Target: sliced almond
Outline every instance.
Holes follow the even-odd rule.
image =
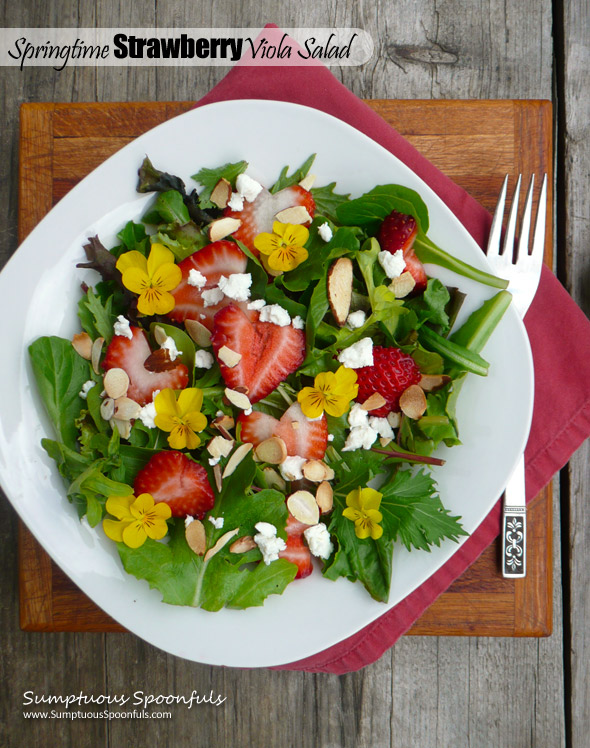
[[[92,341],[88,333],[84,332],[73,335],[72,344],[75,351],[83,358],[87,360],[91,360],[92,346]]]
[[[164,344],[168,337],[168,336],[164,329],[160,325],[155,325],[153,332],[154,338],[156,342],[160,346]]]
[[[222,177],[217,183],[213,189],[210,196],[210,201],[220,208],[225,208],[232,194],[232,188],[230,182],[226,179]]]
[[[352,296],[353,272],[353,263],[349,258],[341,257],[332,264],[328,273],[327,280],[327,293],[328,299],[332,313],[337,323],[340,327],[344,326],[349,313]]]
[[[114,400],[114,418],[124,420],[130,420],[138,418],[141,407],[137,402],[128,397],[124,396]]]
[[[115,408],[115,401],[111,398],[107,398],[100,404],[100,409],[101,417],[106,421],[110,421],[114,414]]]
[[[234,405],[238,408],[242,410],[248,410],[252,407],[249,399],[247,395],[243,393],[233,389],[225,388],[224,394],[229,402]]]
[[[368,411],[375,410],[382,407],[386,405],[386,401],[384,397],[379,393],[375,392],[364,401],[360,406],[363,410]]]
[[[422,374],[421,380],[418,384],[424,391],[429,392],[435,391],[441,388],[451,381],[451,378],[447,375],[437,374],[439,375],[432,375]]]
[[[235,422],[232,417],[227,415],[223,415],[215,418],[212,422],[212,426],[218,430],[223,437],[227,440],[233,441],[233,437],[229,432],[230,429],[234,428]]]
[[[160,348],[149,355],[144,362],[144,368],[153,373],[158,373],[172,370],[178,367],[178,362],[172,361],[168,350],[164,348]]]
[[[401,417],[400,413],[396,412],[390,412],[387,416],[387,421],[392,428],[399,428],[401,421]]]
[[[206,562],[215,555],[240,531],[238,527],[223,534],[212,547],[206,553],[204,557],[204,561]]]
[[[222,475],[220,466],[217,464],[213,466],[213,470],[214,478],[217,490],[221,493],[222,487]]]
[[[286,483],[284,479],[279,474],[276,470],[269,466],[268,466],[263,469],[264,477],[268,488],[276,489],[281,492],[284,493],[286,489]]]
[[[241,354],[224,345],[218,350],[217,354],[217,358],[229,368],[233,368],[240,362],[242,358]]]
[[[415,280],[409,271],[405,271],[398,277],[393,279],[389,287],[396,298],[404,298],[415,288]]]
[[[211,243],[222,239],[236,231],[241,225],[242,221],[228,216],[214,220],[209,226],[208,232]]]
[[[131,424],[129,420],[122,419],[116,418],[111,418],[109,423],[113,429],[117,429],[121,438],[128,439],[131,431]]]
[[[316,491],[316,503],[317,503],[321,513],[324,514],[331,511],[333,507],[333,490],[331,484],[324,480],[318,487]]]
[[[239,538],[228,548],[231,553],[238,554],[245,553],[257,547],[256,543],[252,536],[245,535]]]
[[[379,440],[382,447],[386,447],[388,444],[392,442],[392,437],[380,437],[380,439]]]
[[[279,211],[275,216],[276,220],[282,223],[297,225],[308,223],[312,221],[312,217],[304,206],[295,206]]]
[[[319,483],[328,479],[328,477],[331,471],[323,461],[319,460],[309,460],[302,466],[302,472],[305,478],[313,482]]]
[[[234,451],[229,460],[222,475],[223,479],[230,476],[235,470],[251,449],[254,446],[250,443],[246,443],[241,445]]]
[[[212,457],[215,458],[227,457],[230,453],[232,451],[234,442],[226,439],[222,436],[216,436],[207,444],[207,450]]]
[[[249,393],[249,389],[247,386],[239,385],[234,388],[236,392],[244,394],[248,395],[247,394]]]
[[[115,399],[125,396],[127,392],[130,382],[129,377],[125,370],[115,367],[107,371],[104,377],[104,389],[108,397]]]
[[[426,397],[422,388],[418,385],[410,385],[402,394],[399,400],[399,404],[402,412],[408,417],[415,420],[421,417],[425,411],[427,406]]]
[[[92,343],[91,354],[91,362],[93,369],[96,374],[100,374],[100,361],[102,350],[104,343],[104,337],[99,337]]]
[[[287,449],[285,443],[281,438],[273,436],[260,442],[255,449],[255,453],[259,460],[271,464],[281,464],[287,458]]]
[[[319,519],[319,508],[315,498],[309,491],[299,490],[290,495],[287,499],[287,506],[290,512],[297,521],[310,526],[318,523]]]
[[[200,322],[196,320],[188,319],[185,322],[185,328],[191,338],[199,347],[204,348],[211,346],[211,332]]]
[[[312,174],[308,174],[299,182],[299,186],[308,191],[311,189],[316,180],[316,175]]]
[[[186,540],[189,547],[195,554],[202,556],[206,550],[206,531],[203,523],[199,520],[194,520],[186,527],[185,534]]]

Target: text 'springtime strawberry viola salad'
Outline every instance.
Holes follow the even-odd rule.
[[[130,222],[118,233],[119,244],[108,251],[95,236],[84,248],[88,260],[79,266],[97,271],[94,287],[84,286],[77,308],[82,330],[71,340],[44,336],[29,346],[32,364],[42,399],[58,435],[42,442],[66,481],[68,497],[80,515],[115,543],[126,571],[159,590],[165,602],[210,610],[256,606],[309,573],[361,582],[376,601],[388,601],[395,541],[421,551],[467,533],[442,504],[428,467],[443,463],[432,455],[439,445],[460,444],[454,406],[466,374],[486,375],[488,366],[480,352],[510,302],[506,282],[461,262],[428,239],[428,211],[417,192],[395,184],[378,186],[356,199],[335,192],[335,183],[314,188],[313,156],[291,174],[286,167],[269,190],[246,174],[246,161],[200,170],[193,178],[203,189],[188,192],[181,178],[157,170],[146,157],[139,171],[138,191],[157,193],[141,223]],[[423,263],[434,263],[500,290],[455,331],[454,322],[465,295],[425,274]]]

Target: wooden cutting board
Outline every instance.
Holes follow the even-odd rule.
[[[548,173],[550,189],[552,184],[552,103],[544,101],[379,101],[366,102],[417,147],[426,157],[492,211],[504,174]],[[66,104],[24,104],[21,108],[19,194],[19,237],[21,241],[63,195],[106,158],[139,135],[163,121],[190,109],[191,102],[147,103]],[[427,635],[545,636],[552,632],[552,496],[550,487],[541,492],[529,507],[527,577],[523,580],[504,580],[499,571],[499,544],[493,544],[425,613],[408,633]],[[124,630],[84,595],[50,559],[21,522],[19,536],[20,628],[33,631],[120,631]],[[551,266],[552,237],[548,232],[545,261]]]

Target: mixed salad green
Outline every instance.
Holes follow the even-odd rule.
[[[97,236],[88,240],[84,267],[97,271],[93,286],[83,284],[77,310],[82,332],[73,339],[41,337],[29,349],[38,389],[56,434],[41,442],[64,478],[68,497],[81,518],[114,541],[126,571],[159,590],[164,602],[210,610],[256,606],[311,570],[310,549],[316,553],[315,574],[361,582],[375,600],[388,601],[394,543],[422,551],[466,535],[458,517],[452,516],[442,503],[429,467],[443,464],[435,450],[461,444],[455,409],[462,383],[468,374],[485,376],[489,367],[481,351],[510,302],[505,282],[461,262],[428,239],[428,210],[417,192],[399,185],[381,185],[355,199],[337,192],[335,184],[311,187],[312,156],[297,170],[283,169],[274,185],[253,195],[238,186],[249,165],[245,161],[201,170],[192,177],[201,188],[188,191],[182,179],[159,170],[146,158],[139,171],[138,191],[155,195],[141,222],[128,222],[119,232],[117,245],[107,250]],[[385,220],[394,213],[411,218],[414,231],[409,248],[414,263],[434,263],[499,290],[455,330],[463,293],[429,277],[423,287],[400,293],[378,240]],[[395,406],[388,412],[381,392],[364,411],[358,392],[376,359],[341,355],[366,340],[363,350],[398,350],[404,361],[411,358],[421,408]],[[205,283],[207,272],[196,272],[200,252],[210,252],[214,229],[235,228],[217,241],[243,257],[239,274],[241,285],[226,285],[227,295]],[[165,495],[174,476],[155,474],[168,452],[181,453],[183,464],[198,464],[200,472],[190,488],[203,501],[193,513],[176,493],[169,506]],[[275,199],[282,211],[290,196],[308,212],[308,220],[282,223],[279,214],[262,226],[258,201]],[[125,364],[139,338],[144,347],[142,377],[177,384],[151,387],[144,398],[134,370]],[[276,369],[253,348],[263,339],[268,347],[277,346],[276,361],[295,361],[290,370]],[[183,319],[168,307],[185,304],[180,289],[199,296],[199,305]],[[331,270],[345,257],[344,302],[330,284]],[[251,397],[263,369],[280,380],[259,398]],[[221,325],[239,318],[248,339],[233,340]],[[122,389],[110,393],[105,377],[113,368],[124,381]],[[361,441],[350,438],[355,428],[364,428]],[[299,359],[292,351],[301,340]],[[347,386],[337,390],[344,373]],[[281,314],[261,314],[272,307]],[[144,489],[154,479],[154,492]]]

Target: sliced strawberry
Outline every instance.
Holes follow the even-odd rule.
[[[132,339],[116,334],[109,345],[102,365],[105,370],[116,368],[124,369],[131,381],[126,395],[143,406],[152,401],[153,392],[164,388],[179,389],[185,388],[188,383],[188,368],[179,361],[173,368],[156,372],[147,370],[144,365],[145,361],[152,353],[146,334],[141,328],[131,327]]]
[[[162,451],[153,456],[146,465],[137,475],[134,482],[135,494],[150,493],[156,502],[165,502],[170,506],[173,517],[191,516],[200,520],[214,505],[214,494],[209,482],[206,469],[179,451]]]
[[[413,245],[418,232],[418,226],[413,216],[393,211],[384,220],[379,230],[378,240],[382,250],[391,252],[393,255],[397,250],[402,250],[407,270],[411,273],[416,284],[412,294],[421,293],[427,286],[427,277],[423,265],[414,252]]]
[[[303,532],[309,526],[299,522],[289,513],[286,526],[287,537],[285,550],[279,552],[279,556],[296,565],[298,569],[295,579],[306,577],[313,572],[312,557],[308,547],[304,542]]]
[[[265,397],[301,365],[305,356],[305,332],[288,325],[281,327],[271,322],[260,322],[258,312],[252,312],[250,317],[234,303],[221,309],[215,316],[211,342],[216,355],[224,345],[241,355],[241,359],[237,365],[231,368],[219,361],[222,376],[229,388],[246,387],[250,402],[254,403]]]
[[[240,211],[236,211],[226,208],[223,215],[234,217],[242,222],[238,230],[234,232],[232,236],[244,244],[252,251],[257,253],[254,244],[254,237],[263,232],[272,232],[272,226],[277,213],[287,208],[299,206],[305,207],[312,218],[315,213],[315,202],[311,193],[300,186],[296,185],[283,189],[273,195],[264,188],[252,203],[244,201],[244,208]]]
[[[317,420],[311,421],[306,418],[301,410],[299,403],[294,403],[283,415],[279,421],[269,415],[253,411],[250,415],[240,414],[238,421],[241,427],[241,440],[256,445],[272,436],[277,436],[284,440],[289,456],[299,455],[308,459],[320,459],[324,457],[328,442],[328,430],[325,415]]]
[[[175,299],[175,306],[168,316],[176,322],[183,322],[187,319],[198,320],[208,328],[212,330],[214,314],[232,300],[225,298],[217,304],[206,306],[202,296],[202,291],[213,289],[218,283],[222,275],[227,277],[231,274],[246,272],[247,258],[235,243],[231,241],[221,240],[208,245],[194,253],[178,264],[182,274],[182,279],[180,283],[172,293]],[[200,290],[196,287],[188,283],[189,274],[192,269],[200,272],[207,280],[206,285]]]
[[[422,375],[416,363],[410,355],[395,347],[374,346],[373,351],[374,362],[372,366],[357,368],[357,372],[359,388],[356,400],[361,403],[377,391],[386,400],[386,404],[379,408],[370,411],[371,415],[382,417],[386,416],[390,411],[399,412],[399,399],[404,390],[411,386],[420,382]]]

